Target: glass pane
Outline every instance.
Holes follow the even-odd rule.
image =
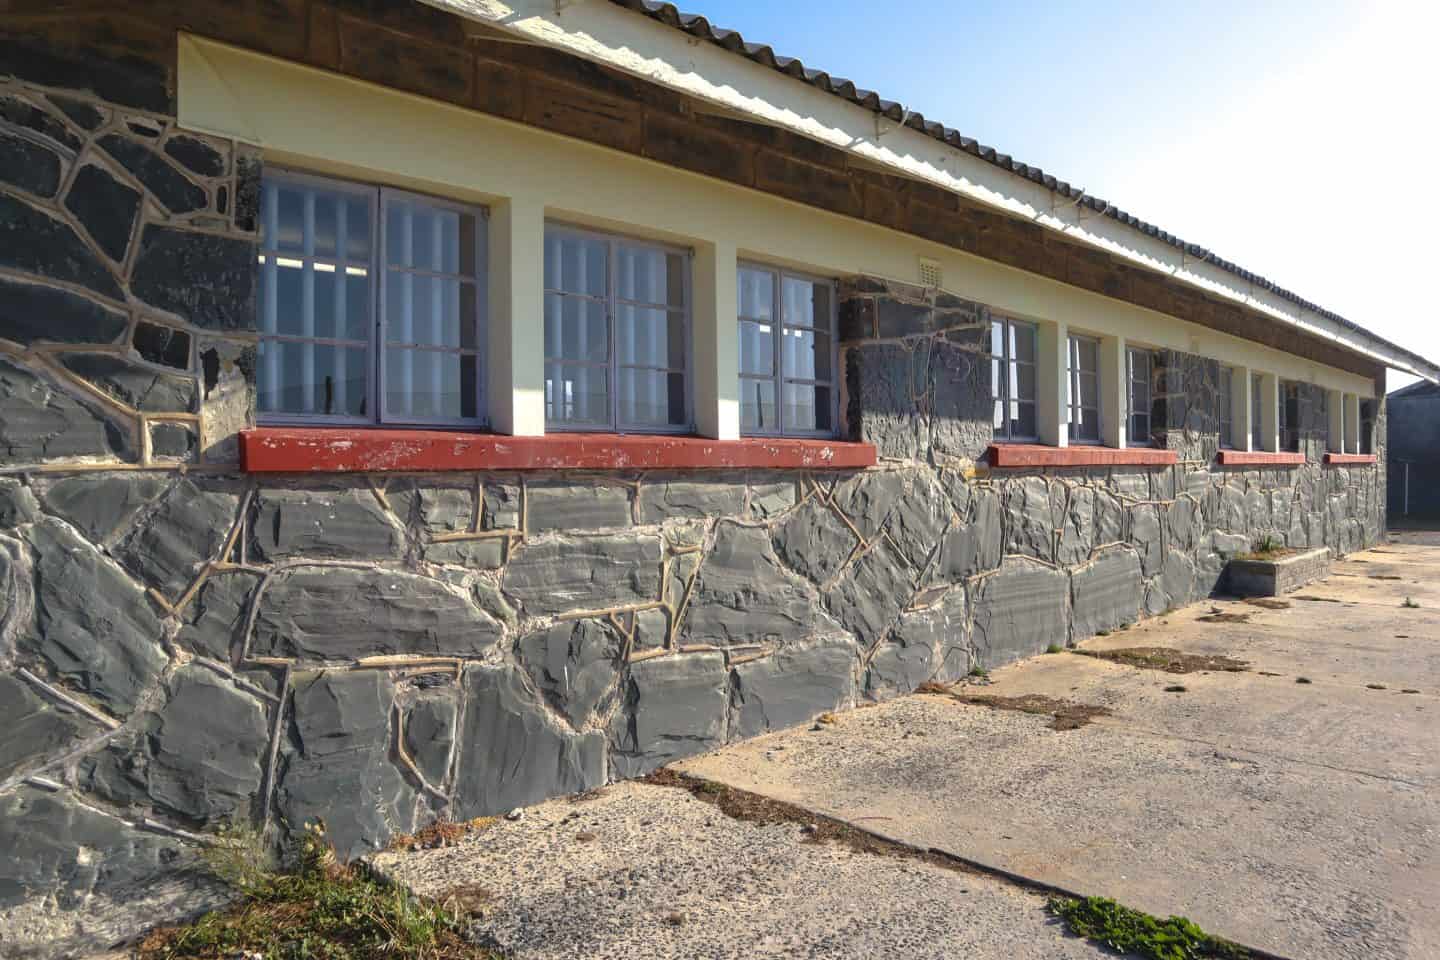
[[[1095,408],[1099,407],[1099,389],[1097,376],[1081,374],[1078,378],[1079,394],[1079,402],[1082,407]]]
[[[741,431],[778,431],[779,427],[776,408],[775,383],[769,380],[741,379]]]
[[[992,320],[990,329],[991,337],[991,342],[990,351],[993,356],[998,358],[1004,356],[1005,338],[1005,325],[1004,321],[998,320]]]
[[[1219,430],[1219,441],[1222,446],[1229,447],[1233,445],[1232,440],[1232,435],[1231,424],[1226,421],[1222,421]]]
[[[619,417],[621,424],[633,426],[666,427],[682,427],[687,421],[683,373],[623,368],[618,371]]]
[[[798,432],[827,431],[831,430],[830,401],[830,391],[829,387],[803,384],[785,383],[784,388],[784,400],[783,421],[786,430]]]
[[[1147,443],[1151,440],[1150,420],[1148,414],[1134,414],[1132,418],[1129,440],[1138,443]]]
[[[368,277],[348,274],[343,267],[315,263],[314,274],[315,335],[324,338],[358,340],[369,340],[369,309],[370,287]]]
[[[679,308],[684,306],[684,257],[680,254],[622,243],[617,245],[618,295],[620,299]]]
[[[1091,409],[1080,408],[1073,413],[1070,429],[1072,439],[1083,441],[1099,441],[1099,432],[1098,411]]]
[[[280,257],[281,262],[277,262],[273,275],[276,282],[276,314],[274,327],[266,327],[281,335],[314,336],[313,315],[307,318],[304,306],[304,276],[307,271],[301,262]]]
[[[782,369],[787,377],[828,381],[832,380],[831,339],[828,334],[811,330],[786,328],[782,340]]]
[[[299,185],[272,183],[267,185],[262,202],[262,218],[265,225],[264,249],[366,262],[370,254],[370,207],[368,199],[351,192]]]
[[[600,297],[605,296],[607,291],[607,245],[598,239],[558,232],[547,232],[545,244],[545,288]]]
[[[608,327],[604,302],[546,293],[545,302],[545,333],[546,355],[548,359],[583,360],[605,363],[609,358]]]
[[[1008,424],[1005,413],[1006,405],[1006,401],[998,398],[994,401],[993,420],[993,428],[997,433],[1003,436],[1008,435]]]
[[[304,248],[304,208],[306,191],[287,185],[277,186],[273,194],[267,190],[265,195],[268,202],[273,195],[276,206],[273,237],[266,235],[266,248],[286,252],[301,253]],[[268,228],[271,213],[267,208],[265,212]]]
[[[672,312],[667,314],[663,309],[618,304],[616,309],[617,323],[617,353],[619,363],[684,370],[685,365],[685,335],[683,314]]]
[[[359,417],[366,415],[367,349],[261,339],[257,351],[257,407],[261,413],[278,414],[344,415]]]
[[[588,425],[609,425],[611,421],[608,374],[605,368],[551,362],[546,364],[546,403],[547,421],[560,424]]]
[[[386,414],[389,419],[474,419],[477,415],[479,365],[477,356],[391,346],[386,348]]]
[[[1009,399],[1034,403],[1037,397],[1036,368],[1032,365],[1011,363],[1011,381],[1014,385],[1013,394]]]
[[[784,277],[782,281],[782,319],[786,325],[813,327],[829,332],[831,326],[830,317],[830,286],[826,283],[820,283],[792,277]]]
[[[454,274],[462,271],[467,275],[473,272],[476,237],[476,218],[471,214],[429,204],[413,198],[394,198],[388,202],[386,216],[386,256],[388,265]]]
[[[1005,365],[999,357],[991,357],[991,374],[992,394],[997,400],[1005,397],[1007,390],[1004,375]]]
[[[386,340],[391,343],[428,345],[452,348],[475,349],[478,338],[475,288],[473,284],[450,278],[417,275],[391,269],[386,275]]]
[[[1038,435],[1035,404],[1026,402],[1011,402],[1012,413],[1011,436],[1015,438],[1032,438]]]
[[[1036,359],[1036,329],[1029,324],[1011,323],[1011,353],[1013,359],[1027,363],[1034,363]]]
[[[757,323],[742,319],[739,324],[740,356],[740,372],[761,375],[772,375],[774,371],[774,348],[773,325],[766,323]]]
[[[768,271],[742,267],[737,272],[738,298],[738,311],[740,316],[761,321],[773,320],[774,274]]]
[[[1072,365],[1077,371],[1094,372],[1098,369],[1098,345],[1093,341],[1080,338],[1072,338]]]

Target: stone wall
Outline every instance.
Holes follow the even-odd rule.
[[[1263,535],[1344,552],[1375,540],[1384,524],[1379,469],[1220,469],[1211,465],[1213,423],[1167,412],[1166,442],[1183,452],[1178,467],[1021,473],[986,469],[990,425],[986,308],[952,295],[857,277],[843,292],[844,421],[852,439],[874,442],[884,462],[869,472],[380,475],[254,478],[236,469],[234,435],[253,418],[256,155],[233,144],[175,129],[166,68],[131,58],[101,59],[19,58],[0,90],[0,418],[0,864],[0,955],[67,954],[122,939],[215,893],[197,873],[196,849],[224,823],[247,824],[282,839],[319,817],[343,856],[359,855],[438,816],[472,817],[642,774],[673,759],[1068,643],[1209,594],[1228,555]],[[1203,408],[1201,378],[1165,374],[1169,411]],[[1206,360],[1177,356],[1162,369],[1208,369]]]

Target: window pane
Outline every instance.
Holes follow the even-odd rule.
[[[687,422],[685,403],[684,378],[682,373],[626,368],[618,370],[619,418],[623,425],[657,427],[683,427]]]
[[[1073,355],[1076,369],[1080,371],[1095,372],[1098,368],[1098,345],[1094,341],[1081,338],[1072,338],[1072,342],[1074,351]]]
[[[478,358],[474,355],[390,346],[386,348],[386,415],[392,419],[441,419],[448,420],[473,419],[478,416],[477,406],[479,375]]]
[[[785,383],[784,388],[784,403],[783,418],[786,431],[830,431],[830,391],[828,387],[804,384]]]
[[[297,414],[366,416],[366,384],[369,365],[367,349],[261,339],[257,351],[257,410],[266,414]]]
[[[1148,413],[1137,413],[1132,416],[1131,420],[1130,441],[1138,443],[1149,443],[1151,438],[1150,421]]]
[[[1100,436],[1097,410],[1080,408],[1074,412],[1070,426],[1071,435],[1073,439],[1085,441],[1098,441]]]
[[[386,278],[386,342],[418,344],[456,349],[476,349],[478,341],[477,293],[473,284],[450,278],[425,276],[390,270]]]
[[[772,375],[774,371],[774,350],[773,325],[742,320],[739,324],[740,356],[740,373],[761,375]]]
[[[786,328],[782,342],[783,369],[786,376],[804,379],[832,381],[831,339],[828,334],[810,330]]]
[[[547,359],[584,360],[603,363],[609,360],[608,330],[605,304],[602,302],[548,293],[545,298],[545,346]]]
[[[737,271],[738,301],[738,312],[741,317],[763,321],[773,321],[774,274],[768,271],[742,267]]]
[[[776,408],[775,381],[741,378],[741,426],[743,431],[777,431],[779,427]]]
[[[369,283],[367,277],[348,275],[344,269],[325,264],[315,264],[314,271],[315,336],[334,339],[367,340],[369,336]]]
[[[547,232],[545,246],[545,287],[549,289],[601,297],[607,294],[607,245],[603,240],[557,232]]]
[[[1099,394],[1098,377],[1093,375],[1083,375],[1078,376],[1079,392],[1079,402],[1082,407],[1091,408],[1099,408]]]
[[[652,248],[633,246],[621,243],[617,246],[618,276],[617,298],[624,300],[632,300],[651,304],[684,307],[683,256]]]
[[[618,363],[683,370],[685,366],[685,345],[684,314],[618,303],[616,310],[617,326],[616,330]]]
[[[1011,402],[1012,411],[1011,438],[1034,438],[1038,433],[1035,404],[1026,402]]]
[[[267,226],[265,245],[266,249],[295,253],[301,253],[304,249],[304,212],[306,191],[289,185],[275,187],[274,191],[266,189],[267,208],[264,212]],[[270,203],[274,203],[275,209],[273,215],[268,208]],[[273,222],[274,228],[273,234],[268,228]]]
[[[814,327],[827,332],[830,328],[830,285],[792,277],[784,277],[782,283],[782,320],[786,325]]]
[[[1018,323],[1011,323],[1011,334],[1011,355],[1016,360],[1027,363],[1034,363],[1036,359],[1036,331],[1034,327],[1028,324]]]
[[[991,338],[990,351],[992,356],[996,358],[1003,358],[1006,339],[1005,324],[1003,320],[992,320],[990,328]]]
[[[546,400],[547,420],[554,423],[592,426],[597,425],[608,425],[611,421],[608,372],[604,367],[585,366],[552,362],[546,364]]]
[[[1032,364],[1011,363],[1011,381],[1014,385],[1013,395],[1009,399],[1031,402],[1035,402],[1037,396],[1036,369]]]

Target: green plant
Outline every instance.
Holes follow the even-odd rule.
[[[988,677],[988,670],[982,666],[977,664],[970,669],[967,676],[978,678],[983,678]]]
[[[266,857],[256,856],[254,835],[236,828],[206,858],[216,876],[232,884],[243,897],[236,905],[206,914],[189,926],[161,929],[148,936],[138,949],[139,960],[207,960],[214,957],[257,956],[266,960],[368,960],[379,957],[412,960],[495,960],[495,954],[470,943],[465,935],[465,916],[382,880],[359,866],[338,864],[321,827],[310,824],[301,839],[296,866],[282,873],[270,869]]]
[[[1402,607],[1412,609],[1420,608],[1420,604],[1412,599],[1413,598],[1407,596],[1402,604]]]
[[[1118,952],[1155,960],[1196,960],[1200,958],[1221,958],[1225,960],[1240,960],[1253,956],[1245,948],[1207,933],[1187,918],[1174,916],[1164,920],[1124,906],[1108,898],[1091,897],[1083,899],[1052,898],[1047,905],[1050,912],[1062,920],[1073,934],[1104,945]]]
[[[1047,646],[1045,653],[1050,654],[1056,654],[1063,652],[1064,648],[1061,644],[1056,643],[1052,643]]]

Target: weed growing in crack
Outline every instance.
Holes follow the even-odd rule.
[[[1420,604],[1412,599],[1413,598],[1407,596],[1402,603],[1402,608],[1412,609],[1416,609],[1420,607]]]
[[[1195,958],[1218,958],[1222,960],[1246,960],[1254,955],[1243,947],[1208,933],[1185,917],[1174,916],[1163,920],[1120,904],[1108,898],[1090,897],[1084,899],[1052,898],[1048,904],[1049,911],[1060,919],[1074,935],[1102,944],[1117,952],[1155,960],[1191,960]]]

